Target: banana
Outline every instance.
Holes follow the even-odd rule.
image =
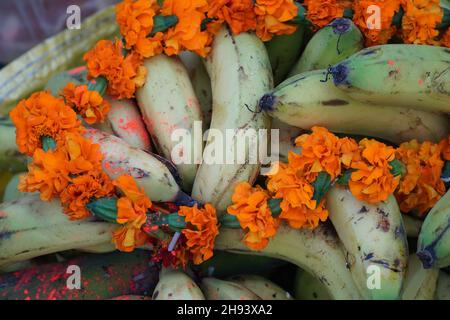
[[[194,132],[194,122],[202,123],[202,113],[199,102],[196,96],[186,69],[178,58],[159,55],[145,60],[144,64],[148,71],[145,85],[137,90],[136,95],[138,104],[148,130],[159,153],[174,162],[180,174],[183,189],[187,191],[191,190],[198,167],[198,162],[195,158],[196,151],[202,150],[203,139],[196,139]],[[189,135],[185,141],[178,142],[176,137],[177,131],[181,134],[184,132]]]
[[[348,252],[347,256],[351,273],[357,286],[364,298],[373,299],[399,299],[408,260],[408,246],[402,218],[397,202],[392,195],[386,201],[376,205],[370,205],[356,199],[347,188],[334,186],[328,193],[326,200],[329,217],[335,228],[340,239]]]
[[[263,300],[293,300],[292,296],[286,291],[271,281],[263,277],[255,275],[247,275],[238,275],[230,277],[228,280],[235,283],[239,284],[243,286],[254,293],[258,296]]]
[[[284,123],[277,119],[272,119],[272,130],[277,129],[279,130],[278,145],[278,157],[280,161],[287,162],[289,153],[291,151],[298,153],[300,152],[300,148],[297,147],[295,143],[295,139],[306,131],[302,129],[294,126],[292,126]],[[275,150],[271,150],[271,155],[275,157],[274,151]]]
[[[303,25],[299,25],[297,29],[293,34],[287,35],[274,36],[271,40],[265,43],[266,48],[268,53],[272,69],[274,81],[274,85],[277,85],[283,81],[300,55],[304,39],[305,28]]]
[[[0,135],[1,139],[0,150],[0,171],[20,172],[26,170],[27,157],[19,153],[16,143],[15,127],[8,118],[4,118],[0,117]]]
[[[96,221],[89,219],[81,221],[70,221],[64,213],[58,200],[47,202],[41,201],[38,194],[31,194],[20,199],[5,203],[0,205],[0,266],[6,265],[51,253],[67,250],[98,245],[111,241],[111,233],[118,226],[110,223]]]
[[[402,215],[405,229],[407,236],[411,238],[417,238],[419,235],[422,225],[423,222],[420,220],[405,214]]]
[[[350,19],[342,18],[338,18],[325,27],[316,32],[306,46],[304,51],[296,64],[290,72],[289,77],[308,71],[327,68],[329,65],[333,65],[345,59],[364,48],[364,39],[362,34],[354,23]]]
[[[359,101],[371,103],[420,109],[424,111],[450,113],[450,49],[443,47],[436,46],[391,44],[367,48],[335,65],[331,68],[334,84]]]
[[[250,290],[240,284],[228,281],[221,280],[211,277],[202,279],[201,288],[207,300],[261,300],[261,298]]]
[[[327,288],[328,292],[333,299],[340,300],[351,300],[360,299],[361,297],[350,273],[341,243],[334,231],[328,224],[324,224],[313,230],[296,230],[283,225],[279,228],[275,237],[271,239],[267,247],[261,251],[254,251],[250,249],[242,242],[243,234],[242,230],[221,228],[221,232],[216,239],[215,249],[229,251],[244,254],[259,255],[266,256],[283,260],[290,262],[311,273]]]
[[[421,141],[428,140],[436,142],[447,136],[449,130],[448,119],[444,116],[406,108],[394,108],[390,106],[378,106],[360,102],[351,98],[330,81],[325,81],[328,73],[324,70],[316,70],[297,75],[288,79],[271,92],[262,97],[259,104],[260,109],[267,112],[271,116],[291,125],[307,130],[316,125],[324,126],[335,132],[377,137],[393,142],[398,143],[415,139]]]
[[[23,197],[27,195],[27,193],[20,192],[18,189],[19,180],[19,176],[23,174],[24,173],[21,173],[14,175],[7,184],[3,194],[3,198],[2,200],[3,202],[7,202],[15,200]]]
[[[191,82],[195,93],[197,97],[201,107],[203,117],[203,121],[202,125],[203,131],[208,130],[210,126],[212,113],[212,94],[211,81],[205,66],[203,59],[196,54],[192,52],[188,51],[183,51],[179,56],[188,71]]]
[[[316,278],[309,273],[299,268],[298,269],[294,281],[294,292],[296,300],[331,300],[326,287]]]
[[[89,138],[94,142],[99,144],[103,155],[103,160],[102,165],[105,172],[109,175],[111,179],[115,179],[121,175],[126,174],[130,174],[135,178],[138,185],[143,188],[152,201],[159,202],[174,202],[186,205],[192,204],[192,199],[182,191],[176,181],[177,173],[172,164],[163,158],[153,154],[132,147],[127,144],[121,139],[94,129],[88,129],[85,136]]]
[[[427,215],[423,223],[419,236],[417,254],[423,264],[424,268],[431,268],[433,267],[442,268],[450,266],[450,189],[434,206]]]
[[[163,268],[160,273],[159,281],[153,293],[152,300],[206,300],[202,292],[195,282],[187,275],[183,272],[176,270]]]
[[[443,271],[440,271],[437,283],[436,292],[435,298],[438,300],[450,300],[450,275]]]
[[[435,295],[437,281],[439,274],[439,269],[423,269],[421,262],[415,254],[411,254],[409,258],[407,271],[402,294],[402,300],[433,300]]]
[[[213,109],[211,127],[205,148],[204,155],[208,152],[234,158],[237,156],[235,145],[237,136],[235,135],[232,143],[219,143],[221,138],[225,139],[227,129],[239,129],[246,134],[251,133],[254,129],[258,135],[260,129],[265,129],[270,127],[269,119],[262,113],[255,112],[259,97],[272,88],[272,76],[270,62],[263,44],[253,33],[243,33],[237,36],[233,35],[230,30],[223,27],[216,36],[212,46],[212,51],[205,62],[211,79],[213,98]],[[261,165],[261,160],[249,161],[254,155],[266,154],[267,145],[255,142],[254,139],[246,139],[251,141],[246,144],[245,152],[239,150],[240,155],[246,158],[243,164],[236,160],[231,164],[223,164],[226,159],[218,159],[218,162],[204,159],[199,168],[194,184],[192,194],[193,198],[203,202],[208,202],[214,205],[219,215],[225,213],[228,206],[231,202],[231,198],[235,185],[241,181],[248,181],[252,183],[256,178]]]

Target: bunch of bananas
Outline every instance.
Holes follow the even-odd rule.
[[[145,60],[147,71],[145,85],[136,91],[136,100],[111,101],[111,111],[103,125],[90,127],[84,134],[101,147],[103,171],[113,179],[125,173],[132,175],[153,202],[192,206],[197,203],[212,203],[219,217],[225,216],[236,186],[243,181],[253,184],[259,178],[264,163],[223,164],[197,161],[194,155],[218,146],[213,135],[198,140],[196,123],[204,130],[280,129],[278,157],[286,161],[289,152],[302,152],[293,142],[296,137],[318,125],[343,135],[379,138],[393,144],[412,140],[437,142],[450,134],[450,50],[444,47],[391,44],[363,49],[364,37],[351,20],[341,17],[309,38],[303,26],[294,34],[276,37],[265,45],[254,33],[234,34],[224,26],[215,37],[210,55],[205,60],[189,52],[172,58],[162,54]],[[122,273],[130,279],[134,265],[144,270],[150,285],[143,290],[115,289],[113,294],[95,290],[84,298],[144,300],[224,300],[358,299],[450,299],[450,276],[444,269],[450,265],[450,190],[438,201],[423,221],[402,214],[394,195],[379,204],[369,204],[357,199],[347,189],[332,186],[326,197],[329,220],[315,229],[295,229],[282,225],[266,247],[258,252],[249,248],[242,242],[243,229],[221,228],[215,242],[215,259],[230,269],[222,274],[206,262],[202,272],[196,269],[177,270],[144,263],[145,250],[155,250],[152,245],[140,247],[130,258],[130,267]],[[6,117],[0,119],[0,171],[0,194],[4,196],[0,208],[0,273],[0,287],[9,278],[38,269],[41,256],[69,255],[105,258],[115,269],[125,265],[126,254],[118,256],[111,242],[111,233],[117,225],[94,218],[81,221],[68,220],[59,201],[42,202],[38,195],[17,192],[20,172],[26,171],[27,158],[19,155],[15,141],[15,129]],[[72,71],[53,76],[46,88],[55,93],[75,78]],[[289,269],[290,283],[288,291],[268,272],[281,264]],[[277,153],[269,147],[251,139],[244,150],[247,155]],[[180,129],[190,137],[188,145],[179,148],[172,135]],[[6,286],[0,298],[23,298],[16,291]],[[175,157],[188,154],[190,163],[173,163]],[[234,144],[220,146],[224,154],[234,154]],[[88,262],[94,275],[100,273],[97,262]],[[82,83],[87,79],[82,70],[77,79]],[[233,255],[221,260],[223,254]]]

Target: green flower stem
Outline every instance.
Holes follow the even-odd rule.
[[[46,136],[42,136],[41,139],[42,147],[45,152],[52,151],[56,149],[56,142],[52,137]]]

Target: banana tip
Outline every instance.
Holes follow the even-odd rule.
[[[435,255],[434,250],[426,248],[425,249],[418,251],[417,254],[418,257],[421,261],[424,269],[429,269],[433,267],[435,263],[436,259]]]
[[[340,63],[330,68],[330,71],[332,75],[334,83],[336,86],[349,84],[348,81],[349,70],[348,66],[344,63]]]
[[[260,100],[259,103],[259,107],[261,111],[272,111],[275,103],[275,96],[271,93],[267,93],[269,94],[265,94]]]
[[[338,18],[334,20],[330,25],[332,28],[334,33],[337,34],[341,35],[347,33],[349,30],[351,26],[351,20],[346,18]]]

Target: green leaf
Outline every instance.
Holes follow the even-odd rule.
[[[201,31],[205,31],[207,28],[207,24],[216,20],[217,19],[206,17],[208,18],[203,19],[201,23]]]
[[[277,199],[273,198],[268,201],[268,203],[269,207],[272,213],[273,218],[274,217],[278,217],[281,214],[282,210],[281,211],[280,205],[283,199]]]
[[[56,149],[56,141],[51,137],[47,136],[43,136],[42,138],[41,136],[42,147],[45,152],[51,151],[55,149]]]
[[[354,12],[351,8],[347,8],[344,10],[343,17],[349,19],[353,19],[354,13]]]
[[[164,3],[164,0],[157,0],[157,3],[159,7],[162,7]]]
[[[222,227],[236,229],[242,228],[240,226],[240,224],[236,216],[228,214],[224,214],[220,219],[220,223]]]
[[[106,78],[100,76],[90,81],[88,85],[88,90],[93,91],[97,91],[102,97],[105,94],[108,82],[107,82]]]
[[[157,15],[159,16],[154,16],[153,21],[154,25],[152,31],[150,34],[151,38],[159,32],[163,32],[170,28],[178,23],[178,17],[174,15],[167,16]]]
[[[329,190],[331,187],[331,177],[328,173],[321,171],[318,175],[314,183],[313,184],[314,189],[313,200],[315,200],[318,206],[323,198]]]
[[[399,160],[397,159],[392,160],[394,161],[389,162],[389,165],[392,167],[390,171],[394,176],[400,176],[398,175],[404,176],[402,175],[406,174],[406,168],[404,164]]]
[[[117,208],[117,198],[107,197],[93,200],[86,205],[87,208],[94,216],[99,218],[108,222],[116,223],[118,209]]]
[[[393,16],[392,21],[392,25],[397,27],[401,27],[402,23],[402,20],[404,15],[404,11],[402,7],[400,7],[400,10]]]
[[[353,172],[357,170],[353,169],[347,169],[341,176],[340,175],[336,181],[339,184],[345,186],[347,186]]]

